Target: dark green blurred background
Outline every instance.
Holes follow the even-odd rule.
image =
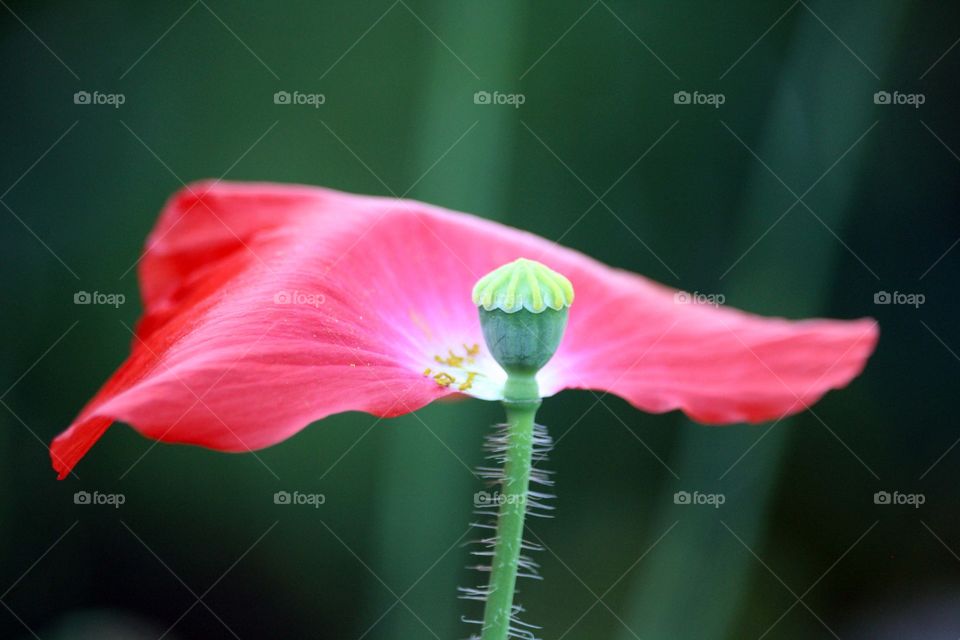
[[[430,406],[416,415],[380,422],[361,414],[337,415],[258,455],[225,455],[188,447],[155,446],[124,426],[113,427],[67,481],[56,482],[45,449],[125,356],[139,309],[134,263],[166,197],[187,182],[204,177],[308,183],[365,193],[407,196],[507,222],[684,290],[723,295],[730,305],[769,315],[878,318],[882,339],[863,376],[804,414],[774,426],[706,428],[675,415],[645,416],[617,398],[570,391],[545,403],[540,418],[560,441],[549,465],[557,471],[556,519],[531,523],[545,582],[521,584],[521,602],[545,639],[957,638],[960,634],[960,535],[956,398],[960,347],[956,297],[960,128],[956,123],[960,6],[945,2],[425,2],[0,2],[3,109],[0,213],[4,352],[0,422],[0,638],[289,638],[466,638],[479,609],[456,599],[457,587],[482,583],[462,543],[478,535],[467,531],[483,437],[501,410],[478,401]],[[280,490],[325,494],[323,507],[274,505],[273,493]],[[721,508],[674,504],[677,491],[723,494]],[[123,494],[122,507],[73,504],[75,491]],[[123,306],[74,305],[77,291],[124,294]],[[524,94],[522,107],[474,103],[477,91]],[[324,94],[322,106],[274,104],[277,91]],[[873,304],[879,291],[924,294],[922,306]],[[879,491],[923,495],[922,507],[875,504]],[[123,105],[74,104],[77,91],[123,94]],[[676,104],[677,91],[724,95],[722,106]],[[922,106],[874,103],[877,91],[924,95]]]

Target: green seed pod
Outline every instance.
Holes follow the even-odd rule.
[[[486,343],[492,355],[509,375],[505,395],[524,400],[539,399],[534,375],[552,358],[560,343],[567,323],[568,311],[574,297],[572,285],[567,278],[537,262],[521,258],[496,269],[479,280],[473,289],[473,302],[478,305],[481,325]]]
[[[566,327],[568,312],[566,308],[559,310],[548,309],[539,313],[533,313],[524,309],[511,313],[496,309],[489,311],[481,307],[479,311],[481,324],[485,340],[495,360],[510,374],[534,375],[552,358],[559,345]]]

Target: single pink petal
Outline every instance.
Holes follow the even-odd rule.
[[[679,409],[698,422],[713,424],[765,421],[796,413],[816,403],[828,390],[841,388],[860,373],[878,340],[877,323],[870,319],[850,321],[822,320],[793,321],[761,317],[735,309],[687,302],[688,298],[629,273],[617,273],[621,282],[603,291],[596,287],[576,300],[581,312],[572,316],[568,339],[540,378],[546,393],[568,388],[600,389],[622,397],[640,409],[655,413]],[[604,313],[602,309],[617,308],[617,313]]]
[[[640,408],[656,412],[679,408],[700,421],[715,423],[765,420],[803,409],[829,389],[841,387],[860,372],[877,339],[873,321],[790,321],[761,318],[733,310],[675,303],[673,291],[635,275],[613,269],[533,235],[484,220],[411,201],[357,196],[316,188],[262,184],[199,183],[172,197],[150,237],[140,273],[145,309],[129,359],[51,447],[54,466],[63,478],[114,420],[126,421],[146,436],[167,442],[196,444],[225,451],[246,451],[276,444],[321,417],[351,409],[388,417],[412,411],[435,399],[455,392],[499,400],[505,375],[486,352],[470,293],[477,278],[518,256],[536,259],[571,278],[577,295],[564,343],[538,379],[546,396],[565,388],[588,388],[618,394]]]

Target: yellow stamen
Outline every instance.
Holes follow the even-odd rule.
[[[457,380],[449,374],[445,372],[441,372],[434,376],[434,380],[442,387],[448,387]]]
[[[429,367],[428,367],[424,370],[423,375],[425,376],[429,376],[431,373],[432,369]]]
[[[472,383],[477,374],[476,372],[467,372],[467,379],[463,383],[459,385],[458,390],[463,391],[467,390],[472,388]]]
[[[453,353],[452,350],[448,350],[449,357],[444,358],[439,355],[434,355],[434,360],[438,363],[453,367],[461,368],[464,358]]]

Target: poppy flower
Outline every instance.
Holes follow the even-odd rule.
[[[778,419],[812,405],[829,390],[843,387],[862,370],[878,339],[877,324],[869,318],[850,321],[765,318],[720,305],[709,305],[633,273],[610,268],[582,254],[526,232],[483,219],[408,200],[363,196],[304,186],[202,182],[189,186],[170,198],[147,242],[139,273],[144,308],[128,358],[51,446],[52,465],[63,479],[115,420],[126,423],[148,438],[232,452],[256,450],[287,439],[312,422],[337,412],[360,411],[380,416],[400,416],[453,393],[489,400],[502,399],[506,374],[487,352],[471,291],[481,275],[518,258],[537,260],[570,279],[578,300],[557,353],[537,376],[542,397],[573,387],[611,393],[650,413],[679,409],[694,420],[712,425]]]

